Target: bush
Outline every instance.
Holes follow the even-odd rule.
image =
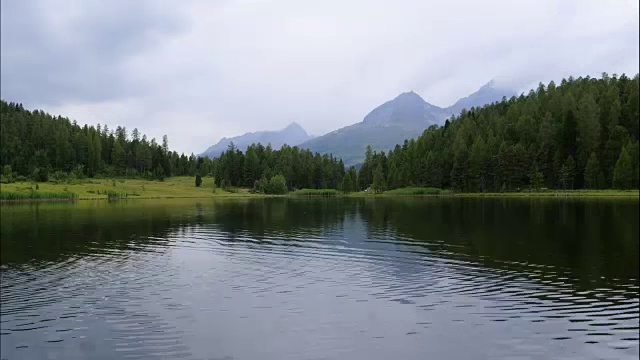
[[[73,183],[77,181],[77,179],[76,175],[72,172],[67,175],[67,183]]]
[[[271,194],[281,195],[282,194],[286,194],[288,189],[286,183],[285,177],[281,175],[277,175],[272,177],[268,184],[266,189],[266,193]]]
[[[339,194],[338,190],[334,189],[300,189],[302,190],[297,190],[290,194],[290,195],[301,196],[319,196],[323,197],[336,196]]]
[[[55,171],[54,173],[50,175],[49,180],[55,182],[63,182],[68,181],[69,175],[66,173],[62,171]]]
[[[264,193],[268,184],[267,178],[263,176],[260,180],[255,180],[254,183],[253,187],[251,192],[256,193]]]
[[[195,185],[196,187],[200,187],[202,183],[202,177],[198,174],[197,176],[196,174],[195,181]]]
[[[48,172],[46,168],[35,168],[31,175],[31,179],[34,181],[39,182],[44,182],[48,181]]]
[[[127,168],[125,172],[125,177],[130,178],[135,178],[139,176],[139,174],[137,170],[131,168]]]
[[[11,177],[12,175],[12,169],[10,165],[4,165],[2,174],[4,177]]]
[[[385,194],[398,195],[430,195],[449,194],[450,191],[437,188],[400,188],[398,189],[390,190],[385,192]]]
[[[84,166],[82,165],[76,165],[72,171],[72,172],[76,179],[84,179],[85,177],[84,170]]]
[[[165,177],[165,175],[164,168],[160,165],[158,165],[155,170],[154,173],[155,176],[154,176],[156,180],[160,181],[164,181]]]

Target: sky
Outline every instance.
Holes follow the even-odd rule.
[[[81,124],[106,124],[112,129],[119,125],[159,139],[166,133],[173,151],[198,154],[220,139],[252,131],[281,129],[294,120],[316,136],[360,121],[373,108],[405,91],[414,91],[430,103],[446,107],[493,79],[499,84],[521,91],[568,76],[598,76],[602,73],[635,75],[639,71],[639,0],[540,0],[532,1],[490,0],[486,1],[360,0],[343,1],[255,0],[174,0],[2,0],[0,30],[0,94],[3,99],[74,119]]]

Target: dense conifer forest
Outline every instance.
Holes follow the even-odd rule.
[[[0,125],[0,162],[4,169],[3,182],[22,178],[37,181],[76,179],[86,177],[141,177],[160,180],[170,176],[214,176],[218,185],[224,187],[255,187],[260,190],[264,190],[273,176],[282,175],[288,188],[337,188],[342,184],[345,170],[343,162],[329,155],[312,154],[310,151],[284,145],[281,149],[273,150],[270,145],[252,145],[243,153],[232,144],[219,158],[188,156],[169,150],[168,139],[165,135],[160,145],[155,139],[149,140],[136,129],[129,134],[126,128],[121,127],[111,130],[106,126],[80,126],[66,118],[51,115],[39,110],[29,111],[19,104],[2,101],[0,105],[1,120]]]
[[[111,130],[106,126],[79,126],[76,122],[60,116],[53,116],[40,110],[28,111],[20,104],[1,101],[0,106],[1,121],[0,126],[0,161],[3,166],[11,166],[13,177],[20,176],[27,177],[37,181],[46,181],[51,176],[93,177],[136,176],[159,179],[169,176],[180,175],[195,175],[203,161],[198,162],[193,154],[188,157],[169,150],[168,139],[164,136],[161,145],[154,139],[149,140],[136,129],[129,134],[126,128],[121,127]]]
[[[88,177],[141,177],[160,180],[170,176],[214,176],[219,186],[251,187],[264,192],[271,179],[277,177],[278,184],[289,189],[328,188],[356,191],[371,187],[375,191],[412,186],[442,188],[468,192],[489,192],[548,189],[573,189],[638,188],[639,146],[639,77],[604,75],[600,78],[568,78],[558,86],[552,82],[528,93],[479,108],[472,108],[446,121],[445,126],[431,126],[417,139],[407,140],[387,153],[367,149],[365,161],[357,172],[355,168],[345,169],[343,161],[328,154],[323,155],[287,145],[275,150],[269,145],[253,144],[244,153],[233,145],[217,159],[201,158],[170,151],[167,136],[160,143],[143,135],[135,128],[130,134],[123,126],[112,130],[105,126],[80,126],[74,121],[38,110],[30,111],[15,103],[0,102],[0,158],[4,182],[22,178],[36,181],[59,180]]]
[[[537,89],[523,95],[479,108],[472,108],[449,120],[442,127],[432,126],[416,139],[407,140],[388,153],[367,151],[366,159],[359,172],[358,185],[361,189],[372,183],[375,191],[410,186],[445,188],[468,192],[511,191],[527,188],[571,189],[638,188],[639,88],[638,75],[631,79],[624,75],[619,77],[603,74],[601,78],[570,78],[562,81],[559,87],[553,81],[547,86],[540,84]]]

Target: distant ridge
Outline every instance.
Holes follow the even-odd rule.
[[[485,105],[501,100],[504,96],[510,97],[516,94],[514,90],[498,87],[492,79],[475,92],[457,101],[452,105],[446,108],[442,108],[427,102],[415,92],[411,91],[400,94],[395,98],[375,108],[364,117],[363,121],[334,131],[307,141],[298,146],[306,148],[314,152],[329,153],[344,160],[346,165],[355,165],[363,161],[367,145],[371,145],[372,149],[376,151],[387,151],[405,140],[419,136],[428,127],[432,125],[440,125],[448,118],[455,114],[459,114],[462,110]]]
[[[242,135],[229,138],[224,137],[217,143],[211,146],[198,156],[202,157],[207,156],[211,158],[218,157],[222,152],[226,151],[229,145],[233,142],[235,147],[243,151],[253,143],[260,143],[264,145],[271,144],[275,150],[285,144],[292,146],[298,145],[305,141],[314,138],[306,132],[298,123],[292,121],[288,126],[281,130],[277,131],[262,131],[246,133]]]

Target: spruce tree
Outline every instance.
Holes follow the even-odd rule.
[[[630,156],[627,151],[625,147],[623,147],[620,154],[613,171],[613,188],[620,189],[631,189],[633,182],[633,170]]]
[[[352,183],[351,174],[348,172],[346,172],[343,178],[342,189],[344,193],[349,193],[353,191],[353,187]]]
[[[385,180],[384,175],[383,168],[381,163],[379,163],[374,172],[373,177],[372,189],[375,193],[379,193],[383,192],[386,188]]]
[[[570,155],[565,162],[560,171],[560,179],[563,189],[573,189],[575,177],[575,171],[576,165],[574,160],[572,156]]]
[[[595,152],[592,152],[586,165],[584,173],[584,187],[587,189],[596,189],[599,187],[600,169],[600,165]]]

